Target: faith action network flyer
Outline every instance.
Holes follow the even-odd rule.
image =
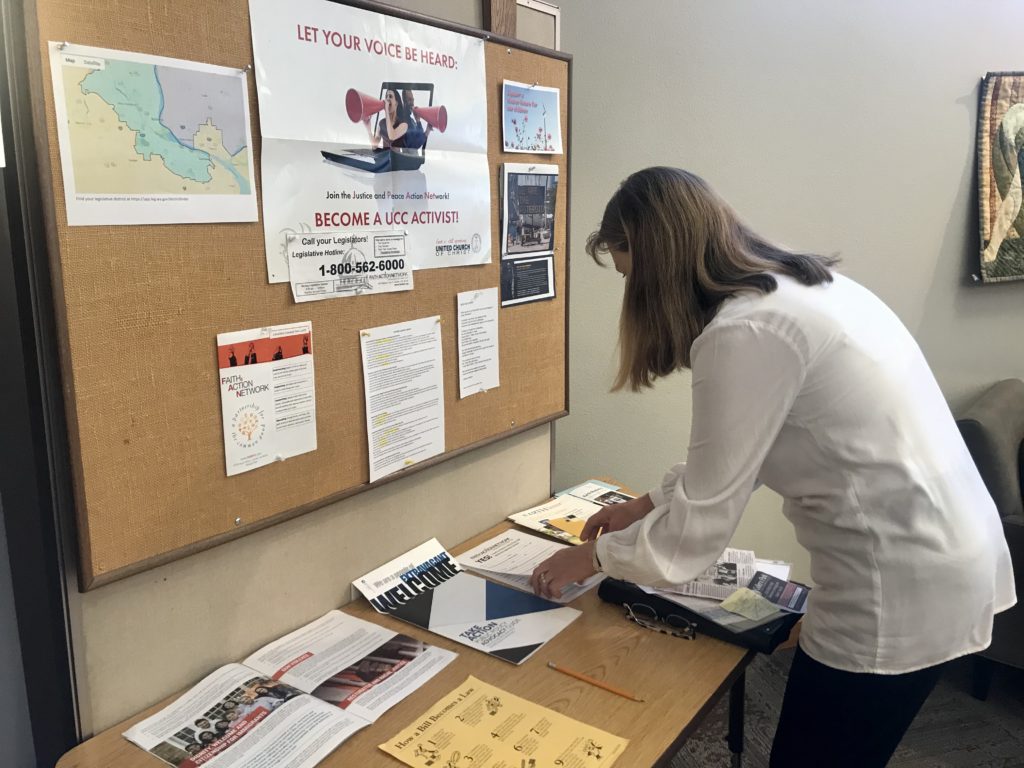
[[[317,449],[316,415],[311,323],[305,322],[221,334],[217,336],[226,472],[230,476]]]

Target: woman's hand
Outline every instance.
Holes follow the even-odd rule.
[[[557,599],[568,585],[581,581],[595,574],[596,571],[593,566],[593,555],[594,543],[591,542],[561,550],[539,564],[535,569],[530,579],[530,585],[537,595],[551,599]]]
[[[589,518],[586,523],[580,537],[585,541],[595,540],[599,530],[606,533],[623,530],[642,518],[655,507],[649,495],[645,494],[641,497],[625,502],[606,506]]]

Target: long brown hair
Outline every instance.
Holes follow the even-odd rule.
[[[690,348],[725,299],[741,291],[772,292],[778,287],[772,273],[786,274],[809,286],[832,282],[831,267],[839,260],[834,257],[792,252],[772,244],[751,231],[702,178],[684,170],[667,167],[652,167],[630,175],[607,204],[599,229],[590,235],[585,250],[601,265],[601,253],[628,250],[633,263],[627,279],[620,321],[620,364],[613,391],[627,387],[634,391],[653,385],[654,380],[681,368],[690,368]]]

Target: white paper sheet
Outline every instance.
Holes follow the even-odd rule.
[[[441,321],[439,316],[425,318],[360,331],[369,453],[369,482],[444,452],[445,446],[445,423],[442,369]]]
[[[458,320],[458,346],[460,398],[499,387],[498,288],[481,289],[457,294]]]
[[[288,239],[289,273],[294,301],[299,303],[347,296],[413,290],[413,280],[411,260],[407,258],[406,237],[404,231],[360,232],[290,235]]]
[[[490,539],[457,557],[459,564],[488,578],[527,592],[533,592],[528,582],[536,566],[559,551],[570,546],[515,530],[509,530]],[[560,603],[570,602],[598,584],[604,578],[604,574],[598,574],[579,583],[572,584],[565,588],[561,596],[553,599]]]
[[[217,338],[226,467],[226,474],[231,476],[317,449],[316,412],[311,323],[307,322],[218,334]]]

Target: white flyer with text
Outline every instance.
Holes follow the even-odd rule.
[[[370,482],[445,451],[445,420],[440,316],[434,316],[360,331],[369,453],[369,476]]]

